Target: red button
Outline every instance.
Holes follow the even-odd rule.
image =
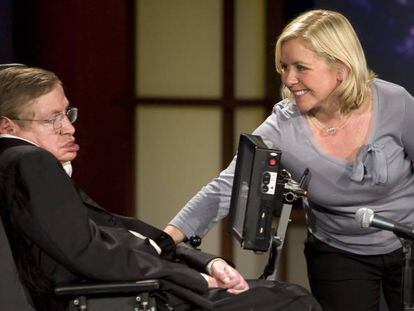
[[[268,161],[269,166],[274,166],[278,163],[277,162],[276,158],[270,158]]]

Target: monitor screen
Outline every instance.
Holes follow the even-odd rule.
[[[277,183],[279,174],[281,154],[280,150],[272,149],[267,147],[260,136],[245,134],[241,134],[240,137],[230,207],[229,218],[230,216],[230,232],[241,244],[243,248],[258,251],[267,251],[270,245],[271,233],[271,227],[274,211],[282,206],[282,194],[279,195],[280,188]]]

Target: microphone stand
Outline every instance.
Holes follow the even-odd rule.
[[[414,240],[403,238],[401,238],[401,242],[403,247],[404,260],[403,264],[402,283],[402,310],[414,310],[413,279],[414,258],[413,254],[413,250]]]

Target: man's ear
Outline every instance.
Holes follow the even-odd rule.
[[[16,123],[13,122],[13,121],[6,117],[0,117],[0,134],[8,134],[12,135],[16,133],[17,127]]]

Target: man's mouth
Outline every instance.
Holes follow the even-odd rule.
[[[79,145],[75,143],[75,140],[73,140],[69,142],[64,145],[63,148],[70,152],[77,152],[79,149],[80,148]]]

